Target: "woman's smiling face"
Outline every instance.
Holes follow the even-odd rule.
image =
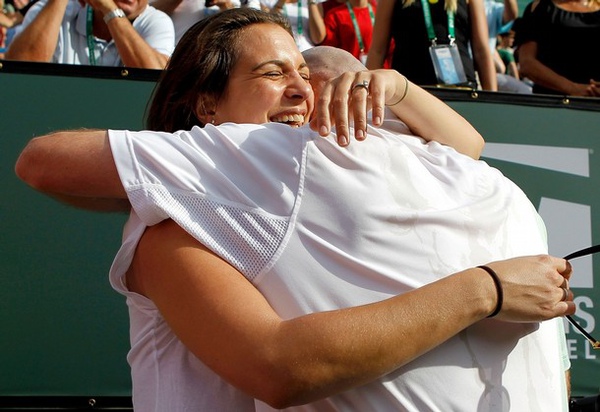
[[[309,81],[309,70],[291,35],[282,28],[274,24],[255,24],[245,29],[239,40],[240,50],[238,59],[229,77],[224,94],[214,109],[214,124],[228,122],[261,124],[271,122],[285,123],[298,128],[307,122],[314,106],[314,96]]]

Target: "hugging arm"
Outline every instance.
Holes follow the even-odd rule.
[[[248,394],[278,408],[314,401],[371,381],[392,371],[439,345],[465,328],[489,315],[497,304],[497,295],[493,280],[479,269],[469,269],[410,292],[376,303],[345,309],[311,314],[287,320],[278,316],[258,290],[236,270],[199,243],[172,221],[168,220],[146,229],[127,275],[128,288],[152,300],[174,332],[193,354],[222,377]],[[499,274],[504,290],[504,306],[496,318],[511,321],[536,321],[575,312],[573,301],[559,302],[563,294],[559,286],[571,275],[567,261],[547,256],[537,256],[492,263],[488,265]]]
[[[312,127],[322,135],[326,135],[335,121],[339,144],[348,144],[350,119],[354,119],[355,136],[359,141],[366,137],[368,109],[372,109],[373,124],[378,127],[382,122],[385,106],[389,107],[396,116],[408,126],[412,133],[428,141],[436,141],[454,148],[458,151],[475,159],[479,158],[484,146],[483,138],[468,121],[439,99],[407,79],[395,70],[378,69],[369,71],[347,72],[326,84],[316,103],[316,115],[311,123]],[[352,86],[364,81],[368,82],[368,90]]]
[[[18,158],[15,169],[17,175],[35,189],[73,206],[100,211],[126,211],[130,208],[125,191],[119,178],[105,130],[79,130],[75,131],[58,132],[32,139]]]

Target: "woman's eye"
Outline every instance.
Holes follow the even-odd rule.
[[[284,75],[280,72],[268,72],[264,74],[267,77],[278,77]]]

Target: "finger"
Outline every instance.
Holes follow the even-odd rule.
[[[560,269],[559,272],[566,280],[569,280],[572,274],[573,269],[571,264],[568,260],[564,260],[564,267],[561,271]]]
[[[569,297],[570,293],[569,289],[564,287],[560,287],[562,288],[559,288],[562,294],[561,299],[560,297],[559,301],[567,301]]]
[[[381,126],[384,117],[385,103],[385,84],[380,78],[376,76],[372,76],[370,86],[370,95],[368,100],[367,111],[370,109],[372,114],[372,121],[373,125],[377,126]]]
[[[362,81],[353,85],[351,91],[350,102],[352,115],[354,120],[355,138],[358,140],[363,140],[366,138],[367,122],[367,103],[369,95],[369,80],[363,80]]]
[[[573,315],[576,311],[576,307],[575,303],[571,300],[566,300],[568,301],[559,301],[556,306],[555,309],[557,316]]]
[[[333,95],[331,106],[331,110],[334,117],[333,121],[334,121],[339,145],[345,146],[349,144],[349,138],[350,134],[349,127],[350,121],[348,108],[350,96],[354,84],[356,79],[354,74],[349,74],[347,75],[343,75],[336,79],[336,86]]]
[[[319,134],[324,137],[329,135],[331,128],[331,115],[330,111],[331,101],[331,96],[333,92],[334,85],[328,82],[324,87],[317,102],[315,104],[315,109],[314,116],[310,123],[312,129],[318,131]]]

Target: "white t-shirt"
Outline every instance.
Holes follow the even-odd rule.
[[[71,0],[68,5],[60,29],[57,45],[52,59],[52,63],[77,64],[90,65],[87,31],[87,13],[88,7],[83,7],[75,0]],[[170,56],[174,50],[175,38],[173,23],[169,16],[151,6],[147,6],[141,14],[134,20],[132,24],[137,33],[143,38],[150,47],[163,54]],[[94,51],[97,65],[119,67],[123,65],[116,46],[113,39],[108,42],[93,36]],[[47,0],[40,0],[29,9],[19,30],[20,32],[33,21],[47,2]]]
[[[173,133],[109,131],[110,144],[119,173],[134,210],[125,232],[124,241],[109,274],[114,288],[127,296],[132,321],[130,362],[133,370],[134,402],[145,410],[183,411],[186,405],[204,401],[197,387],[219,383],[219,377],[196,373],[198,363],[174,336],[151,302],[126,290],[124,275],[145,226],[170,218],[238,269],[261,291],[282,318],[376,302],[414,289],[455,272],[494,260],[546,252],[545,230],[538,213],[522,191],[497,170],[434,142],[426,143],[414,137],[371,128],[369,138],[340,149],[333,138],[323,139],[306,127],[295,129],[279,124],[257,125],[226,124]],[[560,320],[529,324],[513,324],[487,319],[472,326],[435,349],[390,374],[371,383],[307,405],[289,409],[295,411],[524,411],[567,411],[567,398],[560,338]],[[243,400],[242,393],[227,399],[207,392],[215,410],[228,409],[229,402]],[[154,402],[169,402],[169,409],[148,408],[147,396]],[[272,409],[258,400],[254,406],[261,412]]]

